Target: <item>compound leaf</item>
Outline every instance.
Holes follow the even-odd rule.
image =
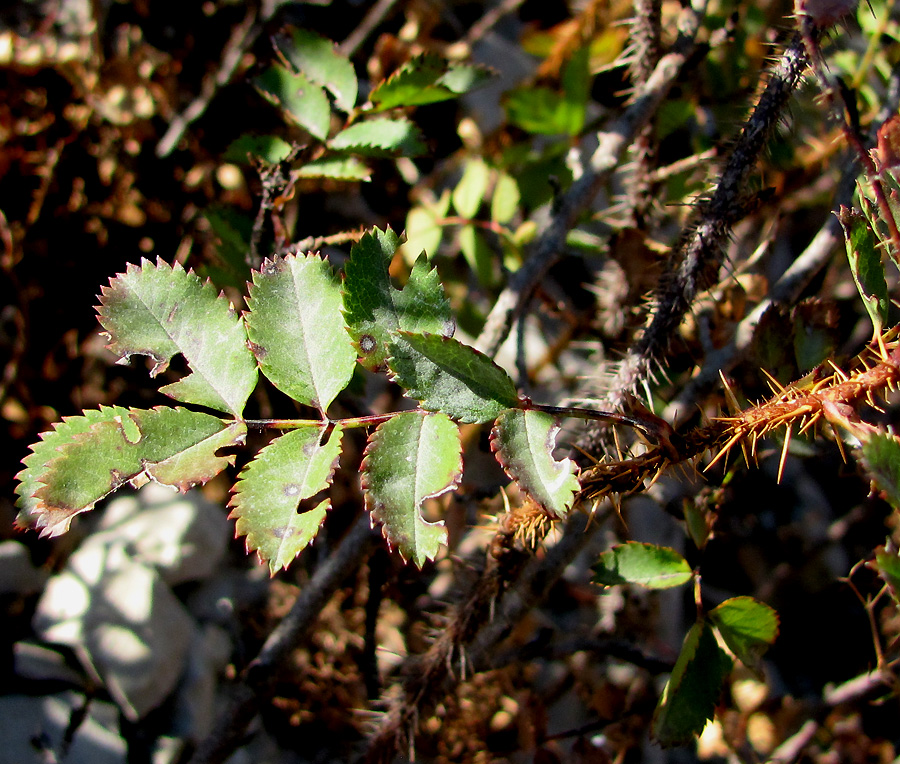
[[[426,153],[426,149],[421,132],[413,123],[405,119],[395,119],[377,118],[356,123],[337,134],[328,144],[331,149],[335,150],[356,152],[364,155],[377,156],[400,154],[404,156],[414,156]]]
[[[197,404],[239,416],[257,380],[256,364],[247,346],[247,336],[243,323],[224,296],[218,294],[209,282],[204,283],[191,271],[159,261],[155,265],[144,259],[140,267],[130,264],[125,273],[118,274],[102,290],[98,312],[100,322],[110,338],[109,349],[121,357],[119,363],[127,363],[130,354],[145,354],[156,362],[150,376],[155,376],[166,368],[171,358],[178,353],[183,355],[193,373],[176,382],[161,388],[162,392],[182,402]]]
[[[443,521],[431,523],[423,519],[421,512],[423,502],[455,488],[462,474],[461,445],[457,426],[445,415],[415,411],[398,414],[380,425],[371,436],[362,466],[362,482],[373,520],[382,523],[382,532],[389,544],[398,550],[405,560],[413,561],[420,569],[427,559],[433,559],[447,538]]]
[[[491,447],[507,474],[538,504],[558,518],[563,517],[571,507],[580,484],[574,474],[574,464],[569,458],[558,462],[552,457],[559,425],[550,414],[533,410],[509,409],[499,415],[492,430]]]
[[[243,442],[247,426],[242,422],[225,423],[215,416],[182,408],[158,407],[150,410],[124,409],[116,407],[94,412],[84,417],[70,417],[35,447],[21,480],[31,493],[23,501],[30,521],[45,535],[54,536],[66,532],[73,516],[93,508],[95,503],[128,481],[137,487],[150,479],[185,491],[194,485],[208,481],[234,460],[234,456],[217,456],[217,450]],[[52,446],[52,456],[41,464],[36,460],[48,457]]]
[[[436,56],[427,54],[413,59],[373,90],[370,99],[378,112],[393,108],[423,105],[451,99],[482,84],[491,76],[489,70],[479,66],[468,64],[450,63]]]
[[[282,109],[293,122],[307,130],[312,136],[320,140],[326,140],[329,131],[331,116],[330,104],[322,88],[312,82],[302,73],[292,72],[279,64],[270,67],[260,75],[254,79],[254,84],[259,92],[272,104]]]
[[[504,410],[521,406],[514,383],[506,373],[487,356],[455,339],[431,334],[417,334],[399,331],[391,344],[392,354],[389,364],[394,380],[406,389],[408,396],[420,401],[423,408],[432,411],[440,411],[457,421],[467,423],[482,423],[495,420]]]
[[[356,103],[358,88],[357,78],[352,63],[344,56],[338,52],[333,42],[308,30],[295,29],[289,42],[284,36],[276,40],[278,49],[294,67],[311,81],[326,88],[334,97],[336,106],[345,112],[350,112]]]
[[[598,562],[593,566],[594,574],[593,582],[606,586],[610,586],[628,583],[638,584],[651,589],[664,589],[682,585],[691,580],[692,570],[682,555],[670,548],[642,542],[627,542],[616,546],[600,555]]]
[[[260,271],[254,272],[248,300],[250,310],[246,317],[248,334],[263,373],[278,388],[301,403],[318,408],[323,414],[339,392],[348,384],[355,365],[355,354],[344,327],[340,286],[328,263],[315,254],[278,256],[264,262]]]
[[[289,564],[315,537],[330,507],[330,500],[309,502],[310,506],[298,512],[301,501],[311,499],[329,485],[340,455],[342,428],[338,423],[324,442],[325,425],[291,431],[272,441],[242,471],[229,504],[232,509],[230,517],[236,519],[236,535],[246,535],[247,551],[256,550],[261,561],[267,562],[272,575]]]
[[[679,655],[653,716],[651,734],[661,746],[667,747],[687,744],[701,733],[707,721],[713,718],[716,704],[721,693],[723,683],[732,667],[731,659],[718,645],[712,629],[706,621],[699,621],[693,625],[686,637]]]
[[[748,596],[729,598],[709,612],[709,617],[728,647],[740,661],[753,670],[760,671],[760,657],[774,642],[779,632],[779,621],[777,613],[771,607]]]
[[[345,266],[344,295],[344,313],[350,335],[358,351],[361,363],[372,371],[383,366],[388,356],[391,333],[399,329],[417,332],[427,331],[448,336],[455,330],[449,302],[445,295],[436,269],[430,268],[426,258],[420,257],[415,264],[405,286],[400,291],[392,286],[389,270],[390,263],[400,243],[399,237],[389,228],[383,232],[375,228],[351,248],[350,258]]]

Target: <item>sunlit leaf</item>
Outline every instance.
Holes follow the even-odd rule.
[[[443,220],[448,214],[451,202],[449,190],[445,190],[437,201],[433,204],[423,204],[412,207],[407,215],[406,222],[406,240],[401,249],[405,262],[412,265],[423,251],[430,259],[436,254],[440,246],[444,230]]]
[[[626,542],[601,554],[597,563],[593,566],[595,583],[607,586],[629,583],[637,584],[653,589],[662,589],[683,585],[692,579],[692,570],[682,555],[670,548],[639,542]]]
[[[413,59],[385,81],[379,84],[370,95],[370,99],[378,111],[401,107],[423,105],[451,99],[482,84],[491,76],[489,70],[475,65],[455,63],[452,64],[434,55],[425,55]]]
[[[559,426],[552,416],[543,412],[532,410],[509,409],[498,416],[492,431],[491,445],[506,473],[539,505],[558,518],[563,517],[571,507],[580,484],[574,474],[575,465],[570,459],[554,460],[553,453]]]
[[[270,164],[276,164],[283,161],[290,155],[292,148],[288,142],[275,135],[258,135],[244,134],[230,143],[223,156],[226,161],[252,165],[254,158]]]
[[[778,634],[779,622],[777,613],[769,606],[750,597],[744,596],[727,599],[709,613],[709,617],[728,647],[743,664],[759,672],[761,656],[774,642]]]
[[[357,181],[369,181],[371,177],[371,169],[355,157],[329,156],[308,162],[297,170],[297,176],[315,178],[330,178],[338,180]]]
[[[242,471],[229,504],[232,508],[231,517],[236,519],[236,534],[246,536],[247,551],[256,550],[260,559],[268,563],[271,574],[287,566],[315,537],[330,506],[330,499],[315,501],[314,496],[329,486],[340,455],[342,428],[338,423],[324,442],[325,426],[294,430],[278,437],[262,450]],[[308,506],[300,506],[304,500]]]
[[[226,423],[214,416],[181,408],[158,407],[151,410],[126,410],[116,407],[68,419],[34,448],[34,453],[27,458],[27,469],[21,476],[24,491],[22,505],[27,511],[27,519],[45,535],[54,536],[65,532],[74,516],[93,508],[95,503],[128,481],[139,485],[150,479],[185,491],[192,486],[208,481],[235,460],[232,455],[217,456],[220,449],[243,442],[247,426],[242,422]]]
[[[337,50],[333,42],[305,29],[295,29],[292,33],[290,41],[284,37],[276,38],[277,47],[289,62],[312,82],[326,88],[334,97],[336,106],[344,112],[350,112],[356,103],[358,87],[355,71],[351,62]]]
[[[405,156],[414,156],[426,153],[426,149],[421,132],[413,123],[405,119],[392,119],[378,118],[355,123],[336,135],[328,144],[333,150],[352,151],[369,156],[381,156],[399,154]]]
[[[358,351],[361,363],[368,369],[375,370],[383,366],[387,359],[392,332],[399,329],[416,332],[426,331],[447,336],[452,335],[454,327],[450,305],[444,294],[438,273],[423,256],[416,262],[403,289],[399,290],[392,285],[389,270],[390,263],[400,243],[399,237],[389,228],[383,232],[375,228],[352,247],[349,261],[345,265],[344,294],[344,312],[349,332]]]
[[[119,274],[102,291],[98,308],[99,320],[111,339],[108,348],[121,357],[120,363],[125,363],[132,354],[148,355],[156,362],[150,376],[155,376],[166,368],[171,358],[180,352],[193,372],[179,381],[161,388],[161,392],[181,401],[205,406],[239,416],[257,380],[256,364],[247,346],[247,335],[242,321],[224,296],[218,295],[213,287],[179,265],[171,266],[159,260],[155,265],[144,259],[140,267],[130,264],[125,273]]]
[[[393,354],[388,363],[396,382],[405,388],[408,396],[420,401],[423,408],[432,411],[441,411],[457,421],[468,423],[494,421],[504,410],[520,407],[520,401],[514,384],[507,374],[488,357],[474,349],[454,339],[430,334],[417,334],[400,331],[391,345]]]
[[[462,472],[461,447],[457,425],[444,415],[419,412],[407,412],[396,415],[375,430],[366,449],[362,469],[362,482],[373,519],[381,523],[384,537],[404,558],[420,567],[428,560],[434,558],[447,539],[443,521],[428,522],[421,516],[422,504],[426,499],[436,497],[456,487]]]
[[[262,372],[281,390],[303,404],[316,407],[324,413],[339,392],[348,384],[354,368],[356,356],[347,335],[341,310],[342,302],[340,286],[328,263],[315,254],[303,256],[276,257],[265,261],[259,272],[254,272],[248,300],[247,331]]]
[[[462,177],[452,193],[452,199],[453,205],[460,216],[470,219],[476,215],[487,190],[490,176],[490,169],[481,157],[467,160]]]
[[[713,718],[716,704],[721,693],[724,680],[731,671],[732,662],[728,655],[718,645],[712,629],[706,621],[698,621],[689,631],[654,714],[651,731],[653,738],[663,747],[688,744],[701,733],[707,722]]]
[[[497,223],[505,224],[510,222],[519,208],[521,197],[518,184],[515,178],[506,173],[501,173],[498,177],[491,200],[491,220]]]
[[[858,211],[842,206],[838,217],[844,231],[847,254],[852,274],[858,290],[874,327],[875,334],[880,334],[887,320],[889,307],[888,291],[878,238],[870,227],[864,215]]]
[[[327,137],[331,118],[331,111],[328,99],[321,87],[310,81],[304,74],[292,72],[280,65],[275,64],[254,79],[255,86],[264,97],[274,105],[283,109],[291,120],[308,131],[314,137],[324,141]]]

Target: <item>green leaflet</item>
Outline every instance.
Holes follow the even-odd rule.
[[[838,217],[844,231],[847,254],[852,274],[863,303],[873,323],[875,335],[879,335],[888,318],[889,302],[888,291],[878,238],[870,226],[865,215],[858,211],[842,206]]]
[[[417,332],[425,331],[450,336],[455,328],[449,302],[446,298],[436,269],[430,268],[426,258],[422,257],[417,260],[403,289],[398,290],[392,286],[389,271],[390,263],[401,241],[390,228],[383,232],[376,228],[371,233],[367,233],[352,247],[349,261],[345,265],[344,294],[344,313],[349,333],[358,351],[361,364],[371,370],[379,369],[386,363],[392,332],[399,329]]]
[[[771,607],[748,596],[729,598],[708,613],[709,617],[728,647],[743,664],[757,672],[761,671],[760,660],[763,653],[774,643],[779,631],[779,620],[776,612]]]
[[[41,433],[39,441],[31,446],[31,453],[23,459],[24,469],[16,475],[17,485],[15,491],[18,496],[17,505],[20,509],[16,522],[22,528],[31,527],[37,518],[35,511],[41,504],[34,494],[43,484],[39,481],[45,472],[47,462],[59,455],[58,449],[72,440],[74,436],[88,431],[95,423],[103,421],[113,421],[117,417],[127,416],[128,410],[121,407],[101,406],[99,410],[86,410],[79,416],[69,416],[54,425],[52,430]]]
[[[489,168],[482,158],[475,158],[467,161],[462,177],[452,192],[452,204],[460,216],[467,218],[473,218],[477,213],[488,187],[490,172]]]
[[[513,90],[507,96],[505,107],[510,121],[529,132],[550,135],[560,134],[577,135],[583,130],[586,116],[586,108],[590,93],[591,79],[589,68],[589,48],[582,48],[574,52],[564,69],[561,81],[562,93],[543,87],[524,87]]]
[[[287,159],[292,150],[291,145],[280,137],[273,135],[261,135],[243,134],[229,144],[223,156],[226,161],[252,165],[255,157],[269,164],[276,164]]]
[[[350,112],[356,103],[358,88],[358,83],[353,65],[347,58],[338,52],[333,42],[306,29],[295,29],[290,40],[284,37],[276,38],[276,44],[278,49],[294,67],[312,82],[326,88],[334,97],[336,106],[344,112]]]
[[[670,548],[639,542],[625,542],[601,554],[599,560],[593,567],[595,574],[593,582],[606,586],[628,583],[638,584],[653,589],[663,589],[683,585],[692,579],[692,570],[682,555]]]
[[[371,169],[355,157],[327,156],[305,163],[297,172],[298,176],[310,178],[330,178],[340,180],[348,180],[369,181],[371,177]]]
[[[465,423],[483,423],[492,421],[507,409],[520,407],[520,402],[514,383],[505,372],[484,354],[454,339],[430,334],[416,334],[400,331],[391,345],[392,353],[389,363],[395,381],[406,389],[408,396],[420,401],[423,408],[432,411],[440,411],[457,421]]]
[[[887,432],[881,433],[859,430],[858,434],[862,441],[860,449],[861,460],[867,475],[878,489],[884,493],[887,500],[895,509],[900,509],[900,438]]]
[[[706,621],[701,620],[693,625],[686,637],[679,655],[653,716],[651,734],[661,746],[666,747],[688,744],[701,733],[707,721],[713,718],[716,703],[721,693],[723,683],[732,667],[732,660],[718,645],[712,629]]]
[[[378,111],[401,107],[423,105],[451,99],[484,83],[491,76],[490,71],[482,67],[468,64],[452,64],[434,55],[424,55],[413,59],[385,81],[379,84],[371,94],[370,99]]]
[[[340,286],[328,263],[316,255],[276,257],[263,263],[261,271],[254,272],[248,302],[250,310],[246,317],[248,334],[263,373],[278,388],[301,403],[318,408],[323,414],[339,392],[348,384],[355,365],[355,354],[344,327]]]
[[[512,175],[504,172],[498,176],[491,200],[491,220],[497,223],[506,224],[511,221],[519,207],[521,201],[521,197],[518,183]]]
[[[449,190],[445,190],[437,201],[433,204],[423,203],[423,205],[411,208],[406,219],[406,233],[407,239],[401,249],[404,261],[411,266],[423,252],[430,260],[435,255],[439,247],[443,236],[444,228],[442,221],[446,217],[450,207],[451,195]]]
[[[247,551],[256,550],[261,561],[267,562],[272,575],[289,564],[314,538],[330,506],[330,499],[325,499],[299,512],[300,502],[312,498],[330,483],[340,455],[342,427],[336,424],[327,441],[322,441],[325,429],[323,425],[319,427],[298,429],[280,436],[263,449],[242,471],[229,504],[232,509],[230,517],[236,519],[236,535],[246,535]]]
[[[889,538],[886,544],[875,549],[875,559],[865,564],[877,573],[887,585],[889,592],[895,603],[900,604],[900,556],[892,542]]]
[[[254,84],[261,94],[274,105],[281,108],[294,122],[305,129],[314,137],[320,140],[326,140],[329,131],[331,116],[331,108],[327,97],[322,89],[307,78],[304,74],[292,72],[282,66],[275,64],[254,79]]]
[[[447,538],[443,521],[429,523],[421,517],[422,504],[426,499],[436,497],[457,487],[462,471],[461,445],[457,426],[445,415],[415,411],[398,414],[380,425],[370,437],[362,467],[362,482],[373,519],[381,523],[384,537],[407,561],[411,561],[421,568],[427,560],[433,559]]]
[[[411,121],[401,118],[397,119],[375,118],[354,124],[337,134],[329,143],[329,148],[339,151],[353,151],[364,155],[375,156],[395,155],[414,156],[426,153],[426,149],[421,132]]]
[[[31,496],[23,495],[23,504],[28,511],[28,518],[45,535],[54,536],[65,532],[75,515],[93,508],[95,503],[128,481],[139,484],[149,479],[186,491],[191,486],[208,481],[234,460],[234,456],[216,456],[219,449],[243,442],[247,426],[238,421],[227,425],[214,416],[181,408],[158,407],[150,410],[112,408],[68,419],[34,448],[34,453],[26,459],[28,465],[22,487]],[[49,444],[53,446],[52,458],[47,459]]]
[[[558,518],[564,517],[572,506],[579,484],[574,472],[575,465],[569,458],[557,462],[552,455],[559,426],[552,416],[543,412],[532,410],[510,409],[500,414],[492,430],[491,447],[507,474],[538,504]]]
[[[216,250],[219,263],[200,266],[200,276],[207,276],[217,285],[226,285],[243,291],[252,271],[246,261],[246,254],[249,250],[252,233],[252,222],[247,216],[233,208],[215,205],[204,211],[203,216],[209,224],[218,243]]]
[[[179,381],[161,388],[162,392],[182,402],[197,404],[239,416],[257,380],[256,365],[246,343],[247,337],[242,321],[225,298],[217,293],[209,282],[204,284],[193,272],[158,261],[155,265],[144,259],[139,267],[130,263],[125,273],[119,274],[102,290],[98,312],[100,322],[110,337],[109,348],[125,362],[131,354],[147,355],[157,362],[150,375],[155,376],[166,368],[170,359],[179,352],[183,356],[193,372]]]
[[[490,286],[495,282],[494,271],[495,255],[487,241],[474,224],[464,225],[460,232],[459,241],[460,248],[469,266],[477,276],[479,283],[485,286]]]

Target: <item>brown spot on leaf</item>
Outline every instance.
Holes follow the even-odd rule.
[[[374,352],[377,346],[377,342],[373,336],[366,334],[360,336],[359,343],[360,350],[364,355],[368,355]]]
[[[285,496],[293,497],[294,496],[299,496],[301,489],[301,485],[294,483],[286,483],[282,489]]]
[[[297,531],[289,526],[282,527],[276,527],[271,529],[271,533],[276,537],[280,539],[288,538],[295,534]]]

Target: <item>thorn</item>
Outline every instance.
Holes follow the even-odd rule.
[[[849,377],[838,367],[834,363],[830,358],[828,363],[832,368],[835,372],[836,376],[840,378],[843,383],[849,380]]]
[[[612,428],[612,432],[617,455],[617,461],[623,461],[624,459],[623,453],[619,439],[617,429],[614,425]]]
[[[843,462],[847,465],[847,458],[843,442],[837,429],[836,429],[834,424],[829,423],[836,443],[838,447]]]
[[[888,362],[888,352],[885,346],[882,332],[880,330],[876,336],[876,340],[878,345],[878,352],[881,362]]]
[[[646,376],[642,381],[645,393],[647,397],[647,406],[651,413],[654,411],[653,406],[653,399],[651,390]]]
[[[719,452],[703,470],[705,472],[714,466],[722,457],[726,455],[733,445],[739,441],[742,436],[740,432],[738,432],[731,437],[720,450]]]
[[[786,430],[785,438],[778,470],[777,483],[780,484],[782,479],[784,467],[792,435],[792,427],[790,424]]]
[[[762,369],[763,374],[765,375],[768,381],[770,387],[775,394],[780,394],[785,392],[785,388],[779,383],[777,379],[772,376],[766,369]]]
[[[722,382],[729,414],[734,415],[740,412],[741,409],[737,399],[729,382],[722,371],[720,369],[719,375]]]

